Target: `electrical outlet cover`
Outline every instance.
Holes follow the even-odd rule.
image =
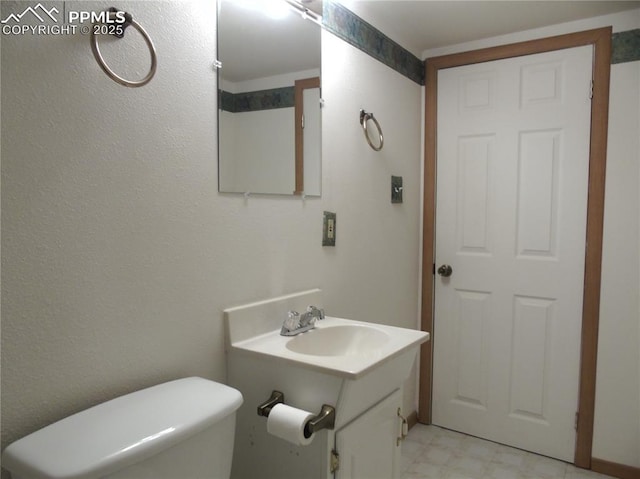
[[[322,246],[335,246],[336,238],[336,213],[324,211],[323,224],[323,233]]]

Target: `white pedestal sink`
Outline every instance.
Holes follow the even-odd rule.
[[[304,311],[308,305],[322,306],[320,290],[314,290],[226,310],[224,315],[227,325],[228,383],[241,391],[246,401],[238,412],[232,478],[316,478],[320,479],[374,476],[390,479],[399,475],[399,447],[403,424],[402,399],[401,389],[412,368],[420,344],[429,339],[427,332],[331,317],[318,321],[315,329],[292,337],[280,336],[280,328],[288,310]],[[256,415],[256,407],[269,398],[273,390],[283,391],[287,405],[318,413],[324,403],[336,408],[335,429],[318,433],[310,446],[296,446],[266,433],[266,418]],[[343,466],[332,472],[336,448]],[[343,464],[349,460],[349,468]]]

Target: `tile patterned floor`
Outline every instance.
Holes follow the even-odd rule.
[[[611,479],[611,477],[577,468],[570,464],[444,429],[434,426],[427,426],[418,424],[412,428],[402,447],[402,479],[421,479],[425,478],[444,479]]]

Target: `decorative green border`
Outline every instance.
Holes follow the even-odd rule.
[[[332,0],[324,0],[322,22],[325,29],[335,35],[420,85],[424,85],[424,62],[342,5]],[[232,112],[253,111],[278,108],[294,107],[293,86],[275,89],[235,94],[221,91],[220,104],[223,110]],[[612,34],[612,64],[628,62],[640,60],[640,28]]]
[[[324,0],[322,22],[325,29],[350,44],[395,70],[420,85],[424,85],[424,62],[342,5],[333,0]],[[640,28],[612,34],[612,64],[635,61],[640,60]]]
[[[424,66],[423,61],[346,8],[342,5],[332,0],[324,0],[322,22],[325,29],[357,48],[419,84],[424,86]]]
[[[220,109],[233,113],[276,109],[294,107],[295,103],[294,96],[294,86],[239,93],[234,94],[223,90],[219,90],[219,101]]]
[[[612,58],[611,63],[614,64],[640,60],[640,29],[631,30],[612,34]]]

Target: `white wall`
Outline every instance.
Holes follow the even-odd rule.
[[[597,388],[593,451],[593,457],[640,467],[640,428],[637,420],[630,418],[640,418],[640,395],[638,391],[640,370],[640,343],[638,339],[640,328],[640,297],[637,292],[640,285],[640,233],[638,220],[640,213],[640,139],[639,135],[640,113],[638,98],[640,94],[640,61],[612,65],[604,232],[600,321],[598,353]]]
[[[126,2],[66,3],[66,9],[102,9],[113,5],[132,12],[153,38],[160,58],[156,77],[144,88],[128,89],[114,83],[96,66],[86,36],[2,36],[2,60],[2,442],[2,446],[55,420],[116,395],[182,376],[197,375],[222,381],[226,380],[222,310],[242,303],[315,287],[323,288],[327,313],[402,326],[415,326],[417,317],[418,240],[420,165],[420,87],[329,34],[323,33],[324,82],[323,197],[305,200],[291,197],[245,197],[217,193],[215,49],[215,15],[212,2]],[[118,57],[137,65],[144,74],[145,46],[132,35],[124,44],[105,42],[104,49],[116,68],[126,69]],[[357,118],[360,106],[372,110],[384,128],[386,146],[382,153],[374,153],[365,143]],[[336,248],[321,247],[322,210],[338,212]],[[390,174],[405,176],[405,204],[390,205]],[[2,18],[25,5],[2,1]],[[412,390],[406,396],[407,408],[414,406]]]
[[[343,317],[413,328],[418,324],[419,273],[421,182],[420,120],[422,111],[421,92],[422,87],[323,30],[322,37],[322,96],[325,101],[322,111],[322,169],[323,173],[322,196],[323,209],[337,213],[337,248],[325,248],[323,260],[315,273],[323,280],[324,299]],[[359,122],[360,108],[374,113],[384,132],[384,147],[379,153],[368,146]],[[404,204],[391,204],[391,175],[403,177]],[[415,409],[416,381],[410,379],[405,386],[405,410]]]
[[[603,252],[602,288],[598,353],[597,386],[593,450],[593,457],[640,468],[640,250],[639,246],[640,184],[640,148],[638,135],[640,118],[640,61],[612,65],[605,212],[605,226]],[[640,28],[640,9],[618,14],[605,16],[458,45],[425,51],[423,58],[476,49],[611,25],[616,32]]]

